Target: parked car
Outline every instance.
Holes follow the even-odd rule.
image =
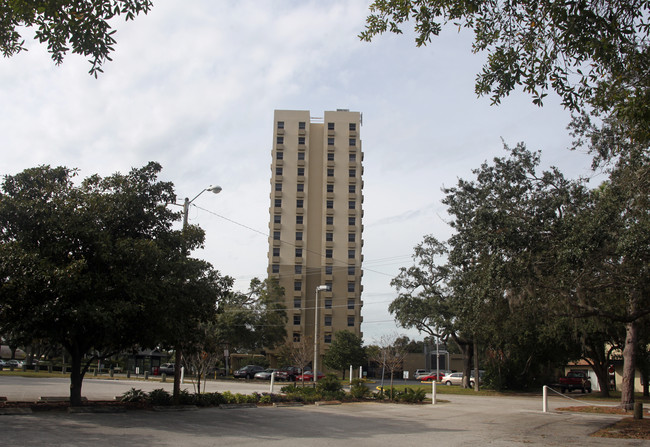
[[[445,385],[449,386],[454,385],[461,385],[462,383],[463,373],[461,372],[456,372],[447,374],[443,377],[442,376],[442,381]]]
[[[271,375],[275,373],[278,369],[266,369],[266,370],[259,372],[255,373],[254,377],[255,379],[264,380],[269,380],[271,379]]]
[[[14,367],[15,368],[19,368],[23,366],[23,362],[15,359],[11,359],[6,361],[4,366],[8,368]]]
[[[252,379],[255,375],[255,374],[259,372],[264,371],[265,368],[258,365],[247,365],[242,368],[233,372],[234,378],[241,378]]]
[[[427,375],[420,376],[419,380],[423,382],[430,381],[437,381],[441,380],[444,376],[445,375],[441,372],[440,376],[440,380],[438,377],[435,372]]]
[[[314,375],[312,371],[305,371],[303,374],[296,376],[296,381],[313,381],[313,379]],[[319,380],[325,377],[323,373],[319,371],[317,377]]]
[[[296,377],[302,373],[302,369],[298,367],[294,366],[286,366],[276,371],[276,380],[287,381],[296,381]]]
[[[5,365],[6,367],[6,364],[4,360],[0,359],[0,371]]]
[[[158,369],[157,374],[161,374],[160,375],[164,374],[169,375],[173,375],[175,372],[175,364],[173,363],[162,363]]]
[[[573,390],[580,389],[582,393],[588,392],[591,393],[592,386],[587,374],[585,371],[573,370],[567,373],[566,377],[559,377],[559,383],[562,393],[564,393],[568,390],[570,393]]]
[[[416,380],[421,380],[422,377],[430,375],[432,372],[428,370],[424,369],[416,369],[415,374],[414,372],[413,378]]]

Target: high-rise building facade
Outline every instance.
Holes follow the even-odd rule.
[[[322,118],[312,118],[309,111],[276,110],[274,114],[272,161],[268,275],[279,279],[280,284],[285,290],[285,303],[288,315],[287,334],[290,342],[296,343],[314,338],[316,289],[320,286],[327,286],[327,290],[318,292],[318,341],[320,354],[325,353],[338,330],[347,330],[361,336],[362,249],[363,157],[360,137],[361,113],[346,110],[326,111]]]

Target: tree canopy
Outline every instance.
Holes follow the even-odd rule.
[[[532,96],[534,103],[541,105],[550,90],[557,92],[565,106],[572,110],[578,110],[588,105],[599,113],[614,114],[634,128],[638,138],[647,140],[650,136],[650,74],[650,54],[648,49],[650,2],[643,0],[616,0],[612,1],[572,0],[559,2],[550,0],[519,0],[504,2],[496,0],[483,0],[470,2],[454,0],[376,0],[371,4],[365,30],[360,35],[361,39],[368,41],[387,31],[400,34],[403,26],[412,22],[417,46],[426,45],[449,24],[458,29],[468,28],[474,31],[473,52],[487,52],[487,60],[477,77],[475,89],[478,95],[490,95],[494,104],[498,103],[519,86]]]
[[[325,366],[331,369],[342,371],[344,378],[345,370],[351,365],[354,369],[366,363],[366,353],[363,347],[363,342],[362,338],[347,330],[341,330],[334,333],[334,339],[323,358]]]
[[[36,1],[20,0],[0,1],[0,52],[7,58],[27,49],[22,34],[28,29],[35,28],[34,38],[47,45],[49,53],[56,64],[61,64],[68,51],[88,57],[91,65],[90,73],[96,77],[105,62],[111,60],[110,53],[114,51],[115,39],[115,31],[109,22],[117,16],[124,16],[127,21],[142,13],[146,14],[152,7],[152,0],[40,0]]]
[[[219,274],[207,262],[186,257],[184,247],[195,248],[203,243],[203,232],[195,227],[184,233],[173,229],[172,224],[181,217],[167,206],[175,197],[172,184],[156,179],[162,167],[154,162],[123,175],[119,173],[103,178],[95,174],[75,184],[76,170],[60,167],[40,166],[3,179],[0,197],[0,332],[10,332],[60,343],[72,358],[71,379],[71,402],[80,403],[82,379],[91,361],[135,346],[154,347],[186,333],[200,321],[213,314],[216,299],[224,285]]]

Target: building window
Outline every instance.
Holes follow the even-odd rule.
[[[352,178],[356,177],[356,169],[349,169],[349,177]]]
[[[302,265],[300,264],[296,264],[294,270],[296,275],[297,274],[302,274]]]
[[[326,232],[326,241],[331,242],[333,241],[333,233],[331,232]]]
[[[324,325],[330,327],[332,326],[332,316],[328,315],[327,314],[324,318]]]
[[[297,199],[296,202],[296,207],[299,208],[303,208],[304,200],[302,199]]]
[[[304,192],[304,183],[298,183],[297,186],[297,192]]]
[[[277,129],[284,129],[284,123],[285,125],[284,121],[278,121],[277,124]]]
[[[355,257],[355,250],[348,250],[348,259],[354,259]]]
[[[326,225],[333,225],[333,216],[326,216]]]
[[[348,236],[348,242],[355,242],[356,238],[356,233],[349,233]]]
[[[356,217],[354,216],[349,216],[348,219],[348,225],[351,226],[355,226],[356,224]]]
[[[280,248],[278,247],[273,247],[272,252],[272,256],[275,257],[279,257],[280,255]]]
[[[301,298],[296,297],[295,299],[294,297],[294,302],[293,307],[296,308],[300,308],[301,306]]]
[[[329,209],[333,209],[333,200],[327,200],[326,203],[326,208]]]
[[[333,250],[331,249],[326,249],[326,258],[332,258],[333,256]]]
[[[293,342],[300,342],[301,338],[301,334],[296,332],[294,332],[293,335]]]
[[[356,153],[350,153],[349,156],[349,161],[352,162],[356,162]]]
[[[303,136],[299,136],[298,139],[298,144],[300,145],[304,145],[305,143],[305,137]]]
[[[275,207],[277,208],[281,208],[282,204],[282,200],[280,199],[275,199],[274,204]]]
[[[330,265],[329,265],[325,267],[325,274],[328,275],[332,275],[333,267]]]
[[[299,161],[304,160],[305,160],[305,153],[303,152],[298,152],[298,154],[297,158]]]
[[[297,232],[296,233],[296,241],[302,241],[303,239],[303,232],[299,231]]]
[[[328,146],[333,146],[334,144],[334,138],[332,137],[328,137]]]
[[[301,291],[302,287],[302,282],[300,281],[294,281],[294,291]]]
[[[272,267],[272,273],[279,273],[279,265],[277,264],[273,264]]]
[[[283,151],[277,151],[276,154],[276,159],[279,160],[283,160]]]
[[[353,194],[356,193],[356,185],[354,184],[350,184],[349,187],[349,193]]]
[[[334,185],[332,184],[327,184],[326,189],[327,193],[333,193],[334,191]]]
[[[347,207],[351,210],[354,210],[356,207],[356,201],[352,200],[350,201],[349,202],[349,206]]]
[[[327,160],[330,161],[334,161],[334,154],[333,152],[329,152],[327,155]]]
[[[295,257],[300,258],[302,257],[302,248],[296,248],[295,251]]]
[[[356,138],[350,138],[349,141],[349,145],[352,146],[356,146]]]
[[[355,283],[353,282],[348,282],[348,292],[354,292],[355,290]]]
[[[328,130],[334,130],[335,128],[335,123],[331,122],[328,122]]]
[[[353,276],[355,275],[355,266],[348,266],[348,275]]]
[[[299,215],[297,216],[296,217],[296,224],[298,225],[302,225],[303,223],[303,217],[305,216]]]
[[[297,170],[297,175],[300,176],[304,176],[304,169],[303,167],[299,167]]]
[[[331,309],[332,307],[332,300],[331,298],[327,298],[326,300],[325,298],[325,305],[324,303],[325,309]]]
[[[274,217],[274,223],[276,224],[280,224],[281,222],[281,215],[279,214],[275,214]]]
[[[356,309],[355,308],[355,301],[353,299],[349,299],[347,304],[347,308],[350,310]]]
[[[324,334],[324,343],[329,344],[331,344],[332,340],[332,334],[328,333]]]
[[[299,315],[294,315],[293,318],[293,324],[296,325],[300,325],[301,323],[301,316]]]
[[[282,183],[275,183],[275,191],[282,191]]]
[[[281,167],[276,167],[276,175],[280,176],[283,175],[283,168]]]
[[[273,239],[276,240],[280,240],[280,231],[274,231],[273,235]]]
[[[349,131],[356,131],[356,123],[349,123]]]
[[[284,137],[282,136],[277,136],[276,141],[277,144],[283,144],[284,142]]]
[[[305,130],[306,128],[306,122],[299,122],[298,125],[299,130]]]
[[[327,171],[327,176],[329,177],[333,177],[334,175],[334,169],[332,168],[328,168]]]
[[[326,283],[325,281],[325,286],[327,287],[327,291],[332,291],[332,283],[331,281],[327,281]]]
[[[355,324],[355,317],[353,316],[348,316],[348,321],[347,323],[348,327],[353,327]]]

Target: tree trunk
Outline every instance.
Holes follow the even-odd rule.
[[[479,391],[480,387],[479,363],[478,348],[478,342],[474,338],[473,346],[474,372],[474,389],[475,391]]]
[[[458,344],[461,350],[463,358],[463,367],[462,388],[469,388],[469,381],[471,373],[471,344],[467,343]]]
[[[625,344],[623,352],[623,359],[624,363],[623,368],[623,377],[621,387],[621,400],[620,407],[626,410],[632,410],[634,406],[634,385],[636,362],[636,347],[638,335],[638,325],[636,321],[626,323],[626,335]]]
[[[175,353],[174,375],[173,396],[173,401],[174,405],[180,405],[180,390],[181,372],[182,352],[179,344],[176,348]]]
[[[84,375],[81,368],[82,358],[81,350],[73,349],[69,352],[71,359],[70,390],[70,405],[74,407],[82,405],[81,393],[82,387],[82,383]]]

